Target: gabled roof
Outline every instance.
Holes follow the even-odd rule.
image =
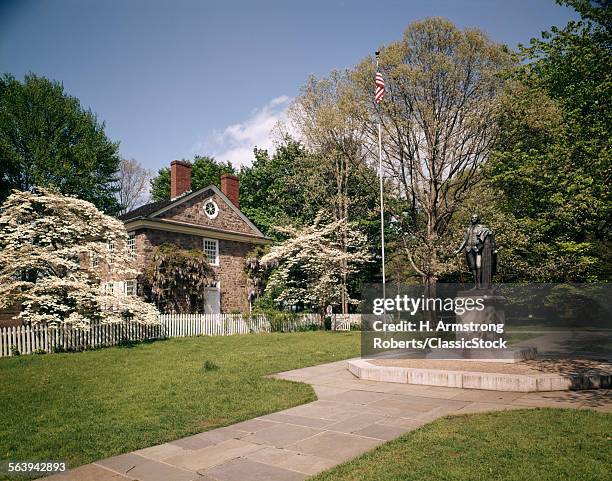
[[[265,236],[216,185],[212,184],[194,192],[189,192],[179,197],[172,200],[164,200],[146,204],[118,217],[125,223],[133,220],[142,219],[154,219],[159,215],[174,207],[190,200],[208,190],[212,190],[216,194],[253,230],[256,236],[265,237]]]
[[[162,208],[167,206],[173,202],[169,200],[162,200],[143,205],[124,214],[117,217],[119,220],[126,221],[136,218],[146,217],[156,212]]]

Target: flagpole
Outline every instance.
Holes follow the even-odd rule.
[[[383,178],[382,155],[382,143],[381,122],[379,116],[378,123],[379,170],[379,179],[380,201],[381,238],[382,273],[382,290],[383,298],[386,298],[386,286],[385,263],[385,250],[384,227],[384,211],[383,188]],[[379,61],[379,51],[376,51],[376,70],[378,73]]]

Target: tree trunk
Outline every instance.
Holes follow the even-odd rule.
[[[434,215],[430,214],[428,217],[427,236],[427,246],[426,277],[424,280],[424,294],[426,299],[435,298],[437,293],[437,274],[438,270],[437,265],[438,259],[436,249],[436,242],[437,238],[434,229]],[[432,322],[436,320],[437,316],[435,311],[425,310],[425,320]]]

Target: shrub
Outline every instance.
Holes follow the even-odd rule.
[[[205,372],[214,371],[219,369],[219,366],[215,363],[214,362],[209,360],[205,360],[202,367],[202,371]]]
[[[300,321],[304,313],[296,313],[271,309],[267,309],[263,310],[257,310],[255,314],[265,315],[269,323],[271,332],[297,332],[318,330],[321,328],[320,324],[316,322],[305,324],[301,323]]]
[[[205,288],[216,278],[214,272],[208,261],[207,255],[200,249],[185,250],[172,243],[164,243],[155,250],[152,261],[148,266],[145,273],[139,277],[139,283],[143,289],[143,294],[157,305],[160,310],[167,313],[174,312],[181,314],[189,314],[195,312],[203,312],[206,304]]]

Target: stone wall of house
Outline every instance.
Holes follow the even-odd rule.
[[[194,198],[170,209],[157,217],[161,219],[171,220],[231,231],[249,234],[256,234],[250,226],[219,196],[211,190],[206,191]],[[210,219],[205,213],[203,208],[206,201],[211,198],[219,206],[219,213],[214,219]]]
[[[254,244],[223,240],[219,240],[219,267],[213,266],[216,280],[220,282],[221,313],[228,313],[236,311],[247,313],[249,308],[248,297],[247,276],[244,270],[244,262],[247,254],[254,248]],[[148,229],[140,229],[135,232],[136,254],[136,265],[139,270],[144,269],[145,265],[151,260],[157,246],[167,242],[173,243],[184,249],[203,249],[203,238],[199,236]]]
[[[6,327],[19,326],[23,324],[22,320],[17,317],[20,313],[20,308],[13,306],[6,309],[0,309],[0,327]]]
[[[220,282],[221,288],[221,308],[222,312],[227,313],[234,311],[245,313],[249,313],[247,276],[245,269],[245,260],[248,253],[254,249],[255,245],[248,243],[224,240],[219,240],[220,266],[215,268],[216,276]]]

